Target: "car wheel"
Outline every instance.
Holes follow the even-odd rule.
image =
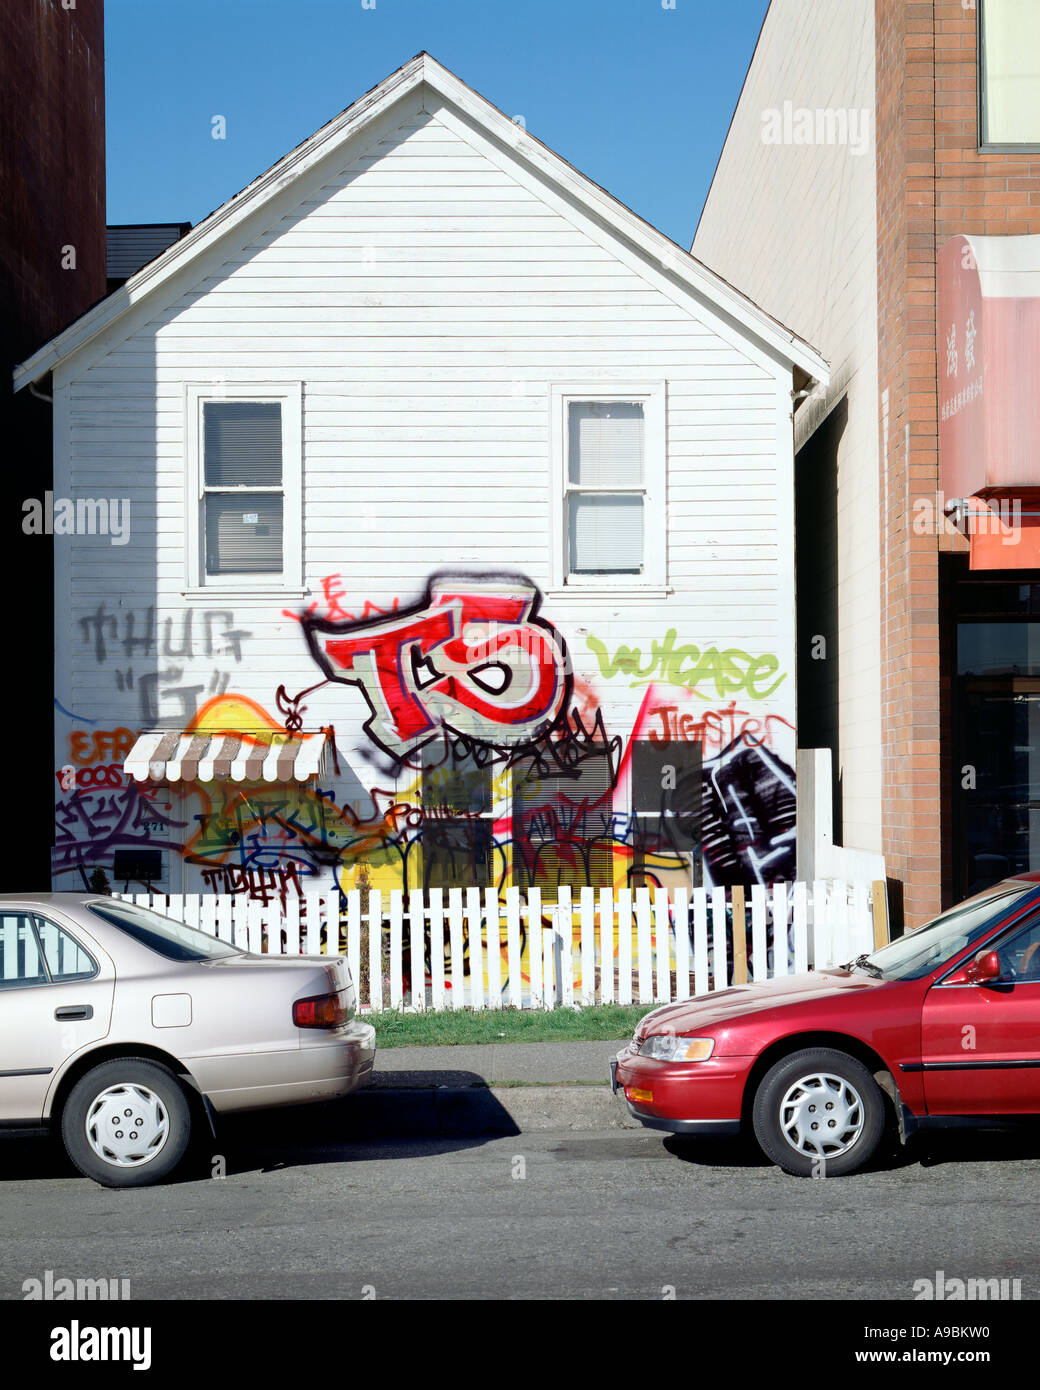
[[[867,1068],[852,1056],[835,1049],[807,1049],[783,1058],[770,1069],[758,1087],[753,1104],[753,1126],[758,1143],[767,1156],[786,1172],[800,1176],[838,1176],[858,1170],[874,1155],[884,1132],[885,1114],[882,1093]]]
[[[163,1180],[177,1165],[187,1149],[191,1128],[191,1111],[181,1083],[168,1068],[144,1058],[128,1057],[107,1061],[90,1070],[75,1084],[66,1101],[61,1118],[62,1135],[68,1156],[82,1174],[109,1188],[143,1186]]]

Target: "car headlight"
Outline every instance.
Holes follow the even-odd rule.
[[[693,1038],[668,1034],[655,1034],[646,1038],[639,1048],[639,1055],[667,1061],[699,1061],[709,1059],[714,1049],[714,1038]]]

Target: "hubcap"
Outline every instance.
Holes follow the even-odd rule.
[[[110,1087],[95,1097],[88,1109],[85,1127],[87,1140],[96,1155],[110,1165],[121,1167],[136,1167],[154,1159],[164,1146],[170,1131],[170,1122],[166,1108],[158,1095],[145,1086],[135,1083],[125,1083]]]
[[[864,1108],[859,1094],[846,1078],[826,1073],[814,1073],[803,1077],[790,1087],[780,1104],[780,1126],[785,1139],[792,1148],[803,1155],[836,1157],[848,1151],[858,1139],[864,1124]]]

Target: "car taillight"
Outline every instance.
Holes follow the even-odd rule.
[[[343,1025],[347,1018],[347,1013],[341,992],[300,999],[293,1003],[293,1021],[296,1027],[305,1028],[335,1029]]]

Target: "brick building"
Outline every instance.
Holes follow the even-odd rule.
[[[1040,866],[1040,677],[1033,636],[1040,609],[1040,554],[1034,540],[1040,470],[1035,379],[1040,341],[1040,7],[1027,0],[844,0],[840,6],[772,0],[694,241],[694,254],[817,344],[833,365],[831,384],[796,415],[799,620],[799,743],[833,749],[838,839],[884,855],[910,926],[1005,873]]]
[[[10,0],[0,7],[0,307],[0,417],[6,465],[0,483],[0,529],[6,572],[17,588],[9,611],[9,649],[15,656],[15,670],[0,687],[0,723],[9,730],[49,726],[53,697],[53,550],[50,537],[22,533],[23,501],[42,497],[51,486],[51,410],[45,394],[13,393],[11,372],[16,363],[100,299],[106,290],[103,0],[81,0],[72,8],[57,0]],[[0,890],[28,890],[48,887],[53,836],[53,771],[41,760],[34,739],[15,736],[9,740],[8,774],[18,794],[11,804],[9,834],[17,833],[17,852],[0,858]]]

